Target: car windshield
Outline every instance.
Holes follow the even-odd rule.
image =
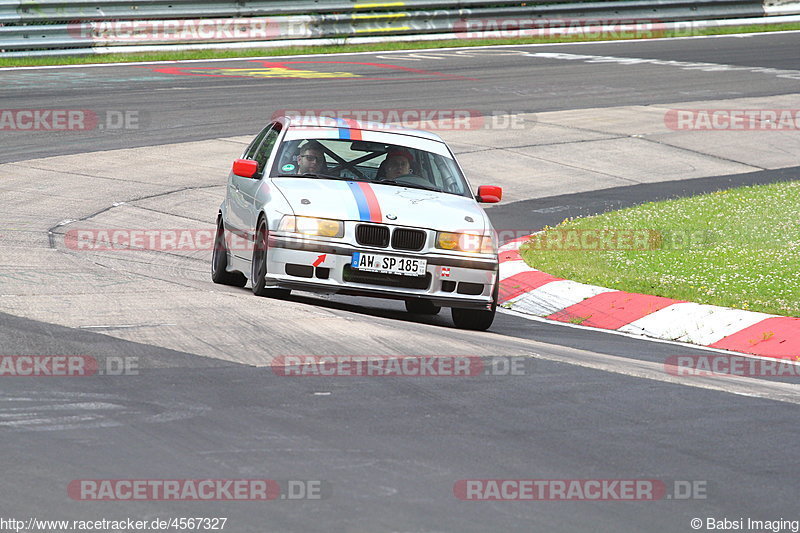
[[[296,139],[284,141],[279,148],[270,176],[275,177],[301,176],[362,181],[434,191],[470,197],[470,191],[464,178],[454,160],[450,157],[416,148],[378,142],[329,139]]]

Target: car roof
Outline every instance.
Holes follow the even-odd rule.
[[[339,118],[302,116],[283,116],[284,122],[290,127],[344,129],[370,131],[402,135],[426,139],[444,143],[444,140],[439,136],[433,133],[427,131],[404,128],[396,125],[373,122]]]

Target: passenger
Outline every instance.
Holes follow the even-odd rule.
[[[392,181],[401,176],[407,175],[412,173],[412,168],[414,160],[412,154],[407,150],[399,149],[388,152],[387,156],[380,168],[382,172],[382,179],[386,181]]]

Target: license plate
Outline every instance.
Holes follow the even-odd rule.
[[[352,257],[351,266],[352,268],[364,271],[411,276],[422,276],[426,275],[427,260],[391,256],[369,253],[355,252]]]

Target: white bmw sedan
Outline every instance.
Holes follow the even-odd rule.
[[[265,127],[236,161],[228,178],[226,196],[219,209],[212,267],[213,282],[244,287],[249,279],[256,296],[283,296],[294,290],[402,299],[410,313],[435,314],[443,307],[450,307],[455,326],[483,331],[491,326],[496,309],[499,283],[496,239],[490,221],[478,202],[498,202],[503,194],[499,187],[481,186],[475,196],[448,146],[436,134],[386,125],[333,119],[281,117]]]

